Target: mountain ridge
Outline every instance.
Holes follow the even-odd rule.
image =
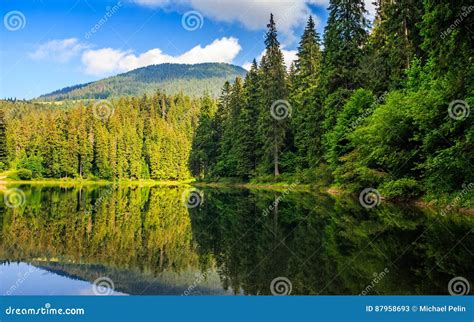
[[[150,94],[159,90],[169,94],[176,94],[181,92],[190,96],[199,96],[206,92],[213,96],[218,96],[225,81],[233,81],[237,76],[244,77],[247,71],[240,66],[224,63],[177,64],[169,63],[150,65],[91,82],[69,86],[54,91],[37,97],[36,100],[49,101],[55,101],[85,99],[104,99],[112,97],[129,96],[139,96],[145,94]]]

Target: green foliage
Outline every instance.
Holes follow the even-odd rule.
[[[6,166],[8,160],[7,151],[6,128],[5,124],[6,120],[5,112],[4,110],[0,108],[0,171],[2,171]]]
[[[333,129],[326,134],[326,159],[333,170],[340,164],[340,158],[351,151],[355,148],[351,143],[349,138],[355,128],[364,123],[365,119],[373,112],[374,98],[370,91],[363,89],[359,89],[353,94],[344,106],[341,112],[338,114],[336,124]]]
[[[323,134],[322,127],[323,117],[321,87],[321,76],[322,54],[320,47],[320,36],[316,31],[312,17],[310,16],[303,34],[297,54],[297,59],[290,73],[289,81],[290,95],[289,93],[290,101],[293,111],[291,129],[292,129],[294,144],[296,151],[293,155],[296,159],[296,164],[292,165],[289,169],[300,168],[308,168],[319,162],[323,153],[321,138]]]
[[[31,180],[33,177],[33,172],[31,170],[22,168],[17,170],[16,176],[21,180]]]
[[[387,198],[410,199],[415,198],[413,197],[418,197],[421,191],[420,185],[418,181],[412,178],[403,178],[392,181],[388,181],[381,185],[380,190],[381,194]]]
[[[23,170],[29,171],[30,175],[30,178],[39,178],[43,177],[44,169],[42,162],[43,162],[43,158],[40,156],[36,155],[32,155],[28,157],[25,154],[20,160],[17,165],[17,168]],[[22,172],[25,173],[25,171]]]
[[[341,0],[331,0],[329,7],[329,15],[324,35],[324,81],[328,93],[332,93],[341,88],[354,89],[361,85],[362,81],[360,71],[362,60],[364,56],[364,47],[367,40],[368,30],[368,22],[365,16],[366,12],[363,0],[355,0],[351,1]]]

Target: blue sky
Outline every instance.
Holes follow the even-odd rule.
[[[0,7],[2,22],[0,26],[0,98],[13,97],[28,99],[63,87],[96,80],[149,64],[166,62],[191,63],[218,61],[245,66],[254,58],[259,58],[264,48],[263,37],[270,12],[274,13],[287,62],[294,58],[295,51],[307,17],[311,13],[317,21],[317,29],[322,34],[327,16],[327,0],[219,0],[111,0],[1,0]]]

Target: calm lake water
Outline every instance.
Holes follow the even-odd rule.
[[[0,294],[15,295],[113,294],[122,295],[270,295],[274,292],[295,295],[329,295],[448,294],[448,282],[455,277],[464,277],[474,289],[474,217],[456,214],[441,216],[436,212],[383,202],[375,208],[366,209],[355,200],[311,193],[254,191],[239,189],[200,189],[199,194],[183,187],[127,187],[111,186],[72,188],[29,186],[20,186],[20,207],[8,208],[3,201],[5,191],[0,192]],[[278,199],[277,207],[270,207]]]

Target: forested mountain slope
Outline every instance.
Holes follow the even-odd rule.
[[[57,101],[69,99],[102,99],[111,97],[130,96],[139,96],[143,94],[152,94],[158,89],[169,94],[176,94],[180,92],[190,96],[201,96],[204,92],[208,92],[211,96],[217,96],[220,92],[220,88],[225,81],[232,81],[238,76],[245,76],[246,70],[238,66],[221,63],[203,63],[201,64],[168,64],[152,65],[140,68],[121,74],[103,79],[98,81],[67,87],[39,97],[40,101]]]

